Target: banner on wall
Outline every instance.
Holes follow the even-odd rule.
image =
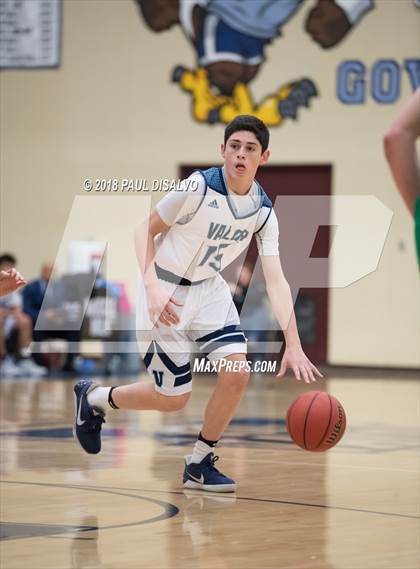
[[[0,0],[0,68],[18,69],[37,68],[54,68],[60,66],[61,38],[61,0]]]

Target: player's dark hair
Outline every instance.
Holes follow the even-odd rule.
[[[226,127],[224,135],[224,144],[226,145],[227,140],[237,131],[249,131],[254,133],[258,141],[260,142],[263,152],[268,148],[269,140],[269,132],[267,126],[259,119],[251,115],[239,115],[233,119]]]
[[[15,265],[16,265],[16,259],[12,254],[8,253],[5,253],[0,255],[0,265],[4,263],[9,263]]]

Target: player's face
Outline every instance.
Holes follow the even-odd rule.
[[[237,131],[227,140],[226,145],[221,146],[222,155],[224,159],[224,164],[227,175],[233,179],[241,179],[252,180],[259,166],[267,162],[269,155],[269,149],[262,152],[262,148],[260,143],[253,132],[245,131]]]

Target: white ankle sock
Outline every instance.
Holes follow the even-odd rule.
[[[108,400],[109,392],[111,388],[107,387],[97,386],[87,395],[87,400],[90,405],[98,408],[105,412],[109,410],[110,406]]]
[[[32,352],[31,351],[30,347],[24,347],[20,349],[20,356],[25,359],[31,357]]]
[[[214,447],[212,447],[200,440],[197,440],[193,449],[193,452],[191,458],[190,463],[199,463],[210,453],[214,451]]]

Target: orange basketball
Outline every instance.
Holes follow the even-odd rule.
[[[306,450],[318,452],[326,451],[336,445],[340,440],[345,432],[346,424],[346,417],[344,409],[340,402],[334,397],[328,393],[316,391],[312,391],[300,395],[290,406],[287,413],[287,429],[291,438],[297,445]]]

